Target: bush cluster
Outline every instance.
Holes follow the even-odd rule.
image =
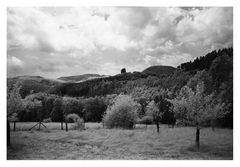
[[[79,130],[83,130],[84,128],[84,120],[77,115],[78,114],[73,113],[72,114],[68,114],[66,117],[66,121],[68,122],[75,123],[74,128],[75,129]]]
[[[145,116],[140,119],[138,121],[139,124],[144,124],[149,125],[155,123],[153,121],[153,117],[151,116]]]
[[[118,128],[131,129],[133,128],[135,123],[136,123],[137,117],[137,112],[139,108],[138,104],[129,96],[127,95],[119,95],[116,99],[113,105],[107,109],[107,111],[103,119],[104,126],[105,126],[108,128],[113,128],[117,127]]]

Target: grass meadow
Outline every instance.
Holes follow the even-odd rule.
[[[102,127],[102,124],[92,123],[86,123],[86,130],[82,131],[76,130],[73,129],[73,124],[69,124],[69,131],[60,130],[60,123],[46,123],[47,129],[38,130],[34,129],[30,131],[28,129],[32,127],[35,123],[16,123],[16,131],[11,131],[11,145],[7,150],[7,160],[32,159],[45,159],[52,160],[56,159],[63,160],[69,159],[88,160],[107,160],[116,159],[133,160],[184,159],[197,160],[195,159],[214,160],[222,159],[225,160],[233,160],[233,131],[229,129],[217,129],[213,132],[211,128],[206,128],[201,130],[200,137],[201,148],[197,151],[194,146],[195,136],[195,129],[191,127],[181,127],[169,128],[168,126],[162,125],[160,129],[160,133],[156,133],[156,127],[150,124],[147,128],[143,125],[137,125],[135,129],[131,130],[115,129],[106,129]],[[11,123],[11,129],[13,126]]]

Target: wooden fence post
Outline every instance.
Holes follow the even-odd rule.
[[[14,129],[13,129],[15,132],[16,128],[16,121],[14,121]]]
[[[66,131],[68,131],[68,128],[67,121],[65,121]]]

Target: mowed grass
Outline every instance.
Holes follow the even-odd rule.
[[[50,160],[55,159],[78,159],[82,160],[84,159],[91,160],[96,159],[100,160],[105,159],[127,159],[125,160],[165,159],[233,159],[233,131],[228,129],[216,129],[214,133],[210,128],[202,129],[200,134],[201,148],[199,151],[195,150],[194,144],[195,136],[195,129],[190,127],[183,127],[169,128],[166,126],[161,126],[160,133],[156,133],[156,126],[150,126],[147,127],[138,125],[135,129],[131,130],[115,129],[104,129],[101,124],[87,123],[85,131],[71,130],[74,125],[69,125],[70,129],[68,132],[60,130],[60,123],[46,123],[47,129],[27,131],[35,123],[17,123],[17,129],[15,132],[11,131],[11,145],[7,150],[7,159],[46,159]]]

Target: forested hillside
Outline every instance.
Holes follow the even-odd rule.
[[[48,79],[46,79],[40,76],[17,76],[19,77],[7,78],[7,86],[10,91],[13,87],[13,85],[17,83],[18,82],[21,86],[20,93],[23,98],[28,95],[32,93],[43,92],[49,92],[57,86],[61,84],[60,82],[54,80]]]
[[[172,74],[175,70],[175,68],[170,66],[152,66],[148,68],[143,71],[143,73],[151,75],[159,76],[168,75]]]
[[[197,58],[193,61],[188,62],[184,63],[183,63],[176,68],[181,69],[188,71],[192,71],[201,70],[207,69],[207,70],[211,67],[212,63],[217,57],[222,57],[220,56],[226,55],[230,57],[231,59],[233,56],[233,48],[224,48],[224,49],[216,51],[216,50],[213,51],[204,56]]]
[[[64,101],[68,102],[72,105],[71,109],[74,110],[74,104],[77,104],[77,111],[64,111],[68,113],[76,113],[81,116],[83,116],[83,114],[86,121],[101,121],[106,108],[110,105],[115,97],[120,94],[130,95],[137,103],[140,107],[139,118],[145,117],[146,111],[146,107],[153,99],[156,104],[162,104],[171,105],[166,101],[178,98],[186,87],[192,91],[197,91],[198,84],[203,85],[203,92],[204,96],[212,95],[215,104],[219,103],[224,104],[224,110],[228,112],[222,117],[217,119],[217,124],[226,127],[233,127],[233,113],[233,48],[228,48],[217,51],[214,51],[192,61],[179,65],[177,69],[166,66],[155,66],[148,68],[142,72],[125,73],[107,77],[93,79],[78,83],[60,83],[55,81],[47,80],[41,77],[22,77],[8,78],[8,90],[10,91],[15,83],[19,80],[21,97],[32,101],[37,98],[44,101],[43,105],[50,105],[50,106],[43,106],[49,110],[44,110],[45,115],[44,118],[50,117],[56,121],[61,121],[62,116],[58,115],[53,109],[58,103],[55,98],[60,99],[60,105]],[[161,120],[162,123],[171,123],[174,119],[174,115],[171,110],[170,105],[165,111]],[[18,113],[21,121],[36,121],[36,115],[30,112],[23,111]],[[68,99],[64,98],[68,95]]]
[[[130,93],[133,88],[145,86],[152,88],[153,87],[158,87],[171,90],[171,93],[175,93],[183,87],[191,79],[193,80],[195,78],[191,78],[197,73],[203,70],[211,77],[213,83],[215,84],[211,91],[215,90],[219,91],[221,85],[231,84],[228,83],[232,74],[232,63],[233,51],[232,47],[227,49],[223,49],[218,51],[214,51],[206,55],[195,59],[192,63],[191,61],[180,65],[176,71],[173,67],[163,66],[155,66],[148,68],[142,72],[138,72],[122,74],[105,78],[97,79],[92,80],[81,83],[71,83],[63,84],[55,88],[54,93],[61,95],[78,96],[85,96],[89,97],[91,96],[111,94],[126,93]]]

